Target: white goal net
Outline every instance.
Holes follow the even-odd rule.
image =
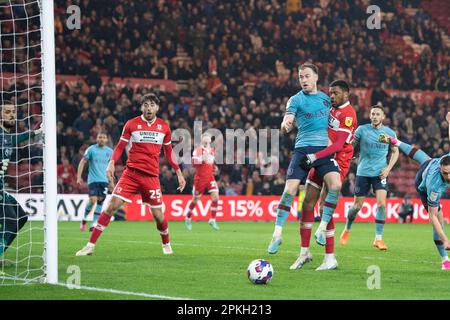
[[[32,216],[37,213],[30,210],[31,206],[27,199],[31,198],[31,194],[42,194],[43,202],[46,189],[44,174],[44,137],[40,128],[45,114],[43,104],[43,83],[42,2],[47,0],[0,0],[0,102],[1,106],[0,149],[1,155],[0,182],[2,190],[0,196],[0,285],[20,284],[46,280],[46,263],[45,224],[40,221],[33,221]]]

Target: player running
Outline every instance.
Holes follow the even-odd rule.
[[[330,100],[328,96],[322,92],[317,90],[318,70],[316,66],[307,62],[299,67],[299,79],[302,90],[288,100],[286,111],[281,127],[281,132],[286,133],[291,131],[295,120],[297,125],[298,131],[296,139],[294,153],[287,171],[286,183],[285,188],[277,208],[277,215],[275,228],[272,239],[268,247],[268,252],[273,255],[278,251],[278,247],[282,242],[282,230],[290,211],[293,198],[296,196],[300,182],[306,178],[309,168],[302,168],[300,165],[304,160],[308,154],[312,154],[320,151],[326,148],[328,144],[328,121],[330,110]],[[331,156],[327,156],[314,162],[312,165],[321,177],[323,177],[329,191],[326,199],[327,203],[334,205],[337,203],[338,196],[341,185],[339,177],[339,168],[337,164]],[[330,206],[330,212],[334,211],[334,207]]]
[[[360,126],[356,129],[354,145],[359,143],[360,149],[359,163],[357,169],[354,194],[355,196],[353,206],[349,209],[345,227],[340,237],[340,244],[344,246],[348,243],[351,227],[358,213],[361,209],[371,186],[376,195],[377,205],[377,210],[375,220],[375,239],[373,243],[373,247],[384,251],[388,249],[382,238],[384,224],[386,219],[386,200],[388,188],[388,175],[397,161],[399,156],[398,148],[393,144],[389,149],[389,146],[380,142],[378,137],[382,134],[388,134],[395,137],[395,132],[388,127],[383,125],[385,114],[383,108],[377,104],[371,107],[370,117],[371,123]],[[386,161],[390,149],[391,153],[389,162]]]
[[[82,176],[86,163],[89,167],[88,172],[89,203],[86,206],[84,217],[80,225],[80,230],[85,232],[87,220],[86,220],[92,209],[95,205],[94,216],[90,230],[91,231],[96,224],[99,216],[101,213],[103,203],[108,193],[108,179],[106,175],[106,170],[112,154],[113,150],[107,146],[108,138],[106,133],[100,132],[97,136],[97,143],[92,145],[87,148],[78,166],[77,175],[77,183],[82,186],[83,182]]]
[[[420,164],[420,167],[415,178],[415,186],[424,207],[428,212],[433,228],[433,239],[442,260],[441,270],[450,270],[450,261],[446,250],[450,250],[450,242],[444,232],[444,223],[442,211],[440,204],[440,198],[450,186],[450,153],[438,158],[432,158],[423,151],[401,141],[387,134],[381,134],[379,137],[380,141],[397,147],[406,155]],[[450,112],[445,116],[450,125]],[[450,138],[450,126],[449,128],[449,140]]]
[[[332,107],[330,111],[328,126],[328,136],[332,144],[325,149],[307,157],[311,159],[319,159],[330,155],[335,154],[335,159],[340,169],[340,181],[343,182],[349,170],[350,164],[353,154],[353,148],[352,143],[357,123],[357,119],[355,110],[349,101],[350,88],[346,81],[340,80],[336,80],[331,83],[329,93]],[[314,222],[314,208],[320,197],[320,212],[322,213],[324,207],[327,194],[326,187],[322,191],[323,180],[316,172],[314,168],[308,174],[306,193],[303,204],[303,213],[300,222],[301,249],[298,259],[291,265],[290,269],[301,269],[305,263],[312,261],[312,255],[310,251],[310,245],[311,229]],[[315,271],[336,269],[338,264],[334,254],[334,223],[332,215],[326,227],[325,250],[325,257],[323,262]]]
[[[28,216],[16,199],[5,190],[5,178],[7,175],[7,171],[10,160],[14,152],[18,155],[19,144],[43,133],[42,127],[36,130],[19,133],[12,133],[17,124],[17,116],[16,107],[11,101],[3,101],[0,112],[1,116],[0,128],[1,152],[0,184],[1,188],[0,199],[0,266],[4,266],[8,265],[7,261],[3,257],[5,252],[15,239],[18,233],[23,227],[28,220]]]
[[[164,154],[172,168],[176,171],[179,184],[178,190],[182,191],[186,183],[182,173],[176,161],[171,144],[171,132],[167,122],[155,116],[159,109],[160,100],[155,94],[151,93],[143,96],[141,100],[141,107],[142,115],[129,120],[125,125],[120,140],[113,153],[107,169],[107,176],[110,181],[114,181],[114,164],[120,157],[128,142],[132,143],[129,152],[125,170],[112,193],[112,198],[106,210],[102,212],[86,246],[77,252],[75,256],[85,256],[93,253],[97,240],[108,225],[112,217],[125,202],[132,203],[131,199],[136,193],[141,195],[143,204],[149,206],[161,236],[163,254],[173,254],[169,239],[168,224],[162,211],[162,197],[159,179],[159,160],[162,144],[164,149]]]
[[[213,172],[219,170],[215,164],[215,150],[211,146],[211,136],[207,134],[203,134],[201,140],[201,147],[195,149],[193,153],[192,162],[196,170],[194,178],[193,197],[192,202],[190,203],[185,222],[186,227],[188,230],[192,230],[192,212],[196,206],[197,203],[202,194],[206,191],[210,193],[212,201],[211,208],[211,216],[208,222],[214,230],[219,230],[216,220],[216,216],[219,197],[219,191],[217,183],[214,178]]]

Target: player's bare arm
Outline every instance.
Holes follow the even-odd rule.
[[[387,178],[390,172],[394,166],[398,159],[399,155],[399,151],[397,146],[391,146],[391,155],[390,160],[387,167],[385,167],[382,171],[380,175],[380,178],[383,179]]]
[[[186,185],[186,182],[182,172],[181,169],[177,169],[176,172],[178,180],[179,186],[177,189],[178,191],[179,189],[181,193],[183,191]]]
[[[292,114],[286,114],[283,119],[281,126],[281,133],[283,134],[288,133],[293,129],[294,123],[294,115]]]
[[[82,158],[78,166],[77,173],[77,184],[81,185],[83,182],[82,175],[87,161],[83,158]]]
[[[107,170],[106,171],[107,177],[110,183],[113,184],[115,183],[115,176],[114,178],[115,170],[115,162],[114,160],[110,160],[108,164]]]
[[[444,232],[440,222],[439,219],[439,214],[443,214],[438,211],[438,207],[430,207],[429,205],[428,210],[430,221],[433,226],[433,227],[438,234],[443,243],[446,250],[450,249],[450,242]]]

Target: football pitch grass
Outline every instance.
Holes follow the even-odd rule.
[[[169,228],[174,255],[163,256],[159,235],[153,222],[113,222],[100,238],[94,255],[85,257],[75,257],[75,252],[84,246],[89,236],[89,232],[80,232],[78,222],[59,222],[59,282],[63,284],[73,275],[68,267],[79,266],[81,289],[74,289],[44,284],[0,286],[0,299],[165,299],[172,298],[228,300],[302,299],[450,299],[450,272],[440,270],[440,260],[432,239],[432,227],[428,224],[385,224],[384,238],[389,249],[386,253],[372,248],[375,226],[371,223],[355,223],[347,247],[340,247],[338,238],[343,228],[343,223],[336,223],[336,252],[340,269],[328,271],[314,271],[322,263],[324,248],[316,245],[312,236],[311,246],[314,260],[299,270],[289,270],[289,266],[296,260],[299,249],[298,222],[288,222],[284,228],[283,242],[277,255],[268,255],[267,248],[274,226],[274,222],[218,222],[221,230],[215,231],[204,221],[194,222],[192,231],[185,230],[184,222],[169,222]],[[249,263],[256,258],[268,259],[274,266],[273,280],[267,285],[254,285],[247,279],[246,270]],[[377,266],[380,271],[380,289],[369,289],[367,284],[373,277],[371,266]]]

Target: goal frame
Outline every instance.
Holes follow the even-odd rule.
[[[41,35],[42,57],[42,94],[43,100],[42,111],[42,116],[44,132],[44,235],[44,265],[45,275],[44,282],[51,284],[58,284],[58,251],[57,208],[57,164],[56,111],[56,91],[55,68],[54,15],[54,7],[53,0],[41,0],[41,21],[42,31]]]

